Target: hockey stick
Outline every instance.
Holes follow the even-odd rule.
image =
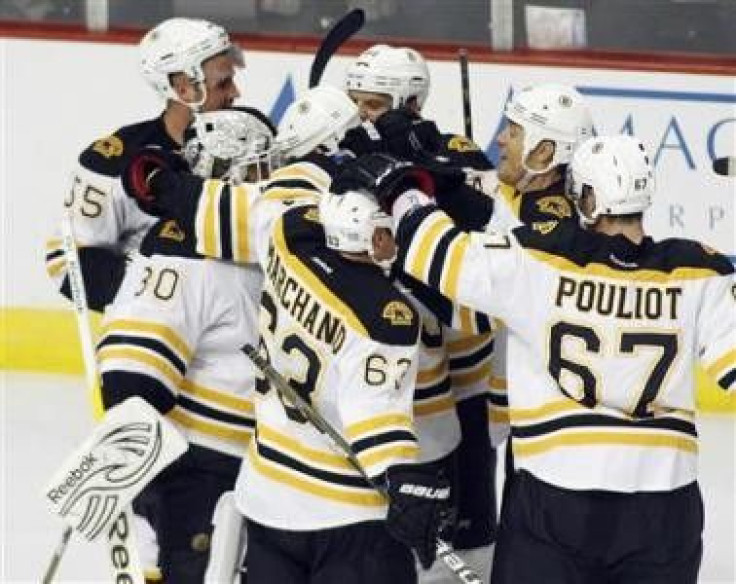
[[[329,437],[351,464],[373,488],[387,498],[386,489],[369,477],[349,444],[336,429],[294,390],[285,378],[268,363],[256,350],[251,344],[245,344],[242,349],[282,396],[289,401],[294,408],[319,431]],[[438,538],[436,544],[437,557],[442,560],[447,567],[456,577],[458,581],[464,584],[478,584],[482,582],[479,576],[459,557],[448,543]]]
[[[713,160],[712,166],[714,173],[722,176],[735,177],[736,175],[736,156],[728,156],[719,158]]]
[[[460,49],[458,54],[461,74],[461,88],[463,112],[464,130],[466,139],[473,140],[472,117],[470,94],[468,60],[468,54],[466,49]]]
[[[67,211],[62,222],[62,241],[67,263],[67,270],[81,347],[87,388],[93,400],[99,385],[93,340],[89,322],[89,311],[78,251],[75,241],[71,211]],[[120,576],[133,584],[144,584],[143,573],[137,551],[132,543],[132,525],[128,517],[128,510],[124,510],[108,534],[108,541],[113,572],[113,580],[117,582]],[[71,536],[72,526],[67,526],[62,534],[60,541],[52,556],[42,579],[44,584],[51,582],[57,570]],[[126,559],[124,567],[115,554],[124,555]]]
[[[322,41],[315,56],[310,68],[309,81],[309,88],[313,88],[319,84],[327,64],[331,58],[344,43],[363,27],[365,20],[365,12],[361,9],[357,8],[349,12],[333,25]]]

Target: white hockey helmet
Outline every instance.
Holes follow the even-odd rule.
[[[506,105],[504,114],[506,118],[522,127],[524,131],[524,141],[522,155],[522,163],[526,171],[531,174],[540,174],[560,165],[569,163],[577,146],[593,135],[593,123],[590,111],[582,96],[573,87],[557,84],[540,84],[516,91]],[[546,169],[534,170],[527,167],[526,162],[528,156],[544,139],[553,142],[555,151],[552,159]]]
[[[242,107],[196,114],[193,121],[185,132],[183,154],[193,173],[204,178],[223,178],[237,185],[248,178],[249,170],[256,168],[258,175],[252,180],[260,180],[277,165],[279,157],[274,141],[274,130],[267,118],[258,110]]]
[[[366,190],[349,190],[342,194],[325,193],[321,197],[319,203],[320,222],[324,228],[327,247],[338,251],[352,253],[368,253],[372,256],[373,248],[372,237],[377,228],[384,228],[391,229],[393,225],[391,216],[382,211],[373,195]]]
[[[408,99],[415,97],[419,108],[423,106],[428,95],[430,82],[429,70],[423,56],[416,50],[406,47],[394,47],[380,43],[364,51],[347,69],[345,85],[347,91],[351,90],[387,94],[392,98],[392,108],[398,108],[404,105]]]
[[[655,189],[655,179],[653,167],[643,144],[634,137],[626,135],[593,137],[580,146],[573,157],[568,173],[567,190],[579,210],[585,186],[591,187],[594,193],[595,205],[589,217],[581,216],[586,223],[593,223],[601,215],[628,215],[644,212],[650,205]]]
[[[280,121],[276,140],[283,159],[298,158],[318,149],[326,155],[334,155],[339,149],[339,144],[348,129],[360,123],[358,108],[344,92],[329,86],[317,86],[306,91],[289,106]]]
[[[165,20],[145,34],[139,44],[140,63],[142,75],[151,86],[162,98],[180,101],[170,82],[170,75],[183,72],[193,83],[203,84],[205,77],[202,66],[207,59],[223,53],[229,53],[237,66],[244,66],[242,51],[232,43],[226,30],[217,24],[201,19],[175,17]],[[204,102],[204,97],[199,103],[186,105],[197,106]]]

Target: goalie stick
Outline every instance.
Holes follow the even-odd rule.
[[[313,88],[319,84],[327,64],[331,58],[344,43],[362,28],[365,21],[365,14],[363,10],[358,8],[349,12],[333,25],[327,33],[321,43],[318,49],[310,68],[309,81],[309,88]]]
[[[280,394],[291,403],[294,408],[319,431],[328,436],[350,463],[374,489],[387,498],[386,489],[370,478],[360,463],[350,444],[330,424],[318,411],[301,397],[281,374],[272,367],[257,351],[251,344],[245,344],[242,349]],[[453,549],[450,544],[438,538],[436,542],[436,555],[462,584],[481,584],[481,579],[464,561]]]
[[[94,407],[98,406],[97,400],[99,381],[97,371],[94,347],[89,321],[89,312],[86,293],[74,234],[71,210],[65,213],[62,223],[62,241],[67,264],[67,270],[81,347],[87,388],[90,393]],[[131,509],[126,509],[120,515],[107,534],[110,563],[114,582],[127,577],[130,584],[144,584],[143,574],[132,534]],[[44,584],[52,582],[72,534],[72,526],[67,525],[41,579]],[[125,555],[126,560],[125,566],[119,565],[117,554]]]

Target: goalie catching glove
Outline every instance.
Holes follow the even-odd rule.
[[[431,567],[436,557],[437,540],[442,532],[451,530],[454,522],[454,515],[451,505],[451,486],[443,472],[431,466],[415,464],[404,464],[391,466],[387,471],[386,476],[389,505],[387,517],[387,529],[393,537],[414,550],[422,566],[425,570]]]
[[[417,189],[431,196],[434,194],[434,181],[432,175],[425,169],[410,162],[400,161],[389,155],[381,153],[375,153],[362,156],[356,160],[345,163],[333,181],[330,190],[336,194],[342,194],[348,191],[361,190],[367,190],[375,196],[382,209],[387,213],[391,213],[392,205],[395,199],[405,191],[413,189]]]
[[[158,189],[154,179],[166,171],[172,171],[176,172],[184,170],[188,171],[188,167],[184,159],[177,153],[154,147],[144,147],[133,154],[126,160],[121,177],[122,184],[127,195],[134,198],[140,209],[146,213],[155,216],[165,216],[166,208],[158,199],[163,189]]]

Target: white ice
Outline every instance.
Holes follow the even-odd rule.
[[[61,462],[86,436],[92,425],[90,409],[81,378],[0,372],[0,456],[2,460],[0,488],[0,583],[17,583],[38,582],[59,539],[62,529],[60,521],[45,509],[41,491]],[[700,581],[704,584],[736,583],[736,509],[734,503],[736,491],[736,417],[730,416],[704,415],[700,421],[701,449],[701,484],[706,507],[705,549]],[[59,583],[104,582],[108,580],[103,547],[72,538],[57,574]]]

